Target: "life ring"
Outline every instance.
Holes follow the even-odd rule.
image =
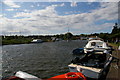
[[[86,80],[86,78],[82,73],[78,72],[68,72],[70,73],[66,73],[65,76],[67,80]]]

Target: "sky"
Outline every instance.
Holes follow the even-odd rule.
[[[114,25],[117,22],[118,18],[118,3],[116,2],[14,2],[11,0],[11,2],[6,2],[9,0],[4,0],[4,1],[0,3],[0,25],[2,25],[2,29],[0,29],[0,35],[48,35],[63,34],[67,32],[69,27],[69,31],[74,34],[77,35],[82,34],[86,34],[106,32],[110,33],[111,32]]]

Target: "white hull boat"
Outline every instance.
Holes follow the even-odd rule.
[[[109,47],[107,43],[101,40],[92,40],[87,43],[87,44],[84,48],[84,53],[93,52],[93,51],[98,52],[103,52],[104,51],[106,53],[112,53],[112,49],[113,48]]]
[[[30,42],[32,43],[40,43],[44,42],[40,39],[35,39]]]
[[[70,62],[73,62],[69,65],[68,65],[70,72],[80,72],[85,75],[85,77],[96,79],[99,79],[108,74],[106,73],[109,71],[110,63],[112,62],[113,58],[111,54],[107,54],[102,52],[96,52],[98,53],[91,52],[93,53],[88,53],[82,58],[81,59],[77,57],[73,60]]]

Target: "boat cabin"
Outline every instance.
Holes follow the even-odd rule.
[[[93,41],[89,41],[87,45],[86,44],[85,48],[108,48],[108,46],[104,41],[98,40],[91,40]]]
[[[92,52],[92,51],[105,52],[103,51],[107,50],[107,53],[111,53],[111,49],[112,51],[111,47],[108,46],[108,44],[101,40],[91,40],[91,42],[90,40],[84,48],[84,53]]]

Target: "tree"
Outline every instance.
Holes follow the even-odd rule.
[[[71,39],[73,36],[73,34],[69,32],[64,35],[64,39]]]
[[[111,34],[115,34],[118,33],[119,30],[118,25],[116,22],[114,27],[113,25],[113,29]]]
[[[117,23],[116,22],[114,27],[113,25],[113,29],[111,33],[111,38],[112,40],[110,41],[118,43],[120,40],[119,36],[120,38],[120,28],[119,28]]]

